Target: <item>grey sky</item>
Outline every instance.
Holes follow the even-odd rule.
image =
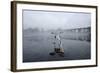
[[[29,28],[42,28],[46,30],[49,29],[55,29],[59,28],[64,29],[69,29],[78,28],[87,27],[91,25],[91,14],[89,13],[82,13],[68,12],[59,12],[45,11],[34,11],[24,10],[23,13],[23,25],[24,29]]]

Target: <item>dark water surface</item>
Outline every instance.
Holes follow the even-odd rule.
[[[25,33],[24,31],[23,36],[23,62],[31,62],[46,61],[52,61],[67,60],[77,60],[86,59],[90,59],[91,57],[91,51],[90,53],[91,49],[90,49],[91,47],[90,42],[86,41],[78,40],[67,39],[67,38],[62,39],[62,42],[64,50],[64,57],[62,57],[58,55],[57,54],[53,56],[49,55],[49,53],[54,51],[54,47],[52,43],[53,41],[52,36],[53,38],[52,34],[46,32],[40,33],[41,32],[37,33]],[[64,34],[64,36],[68,36],[68,34]],[[75,36],[75,34],[72,35]]]

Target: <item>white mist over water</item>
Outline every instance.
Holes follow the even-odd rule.
[[[23,23],[24,29],[31,28],[38,28],[46,30],[51,29],[59,29],[57,28],[64,29],[68,29],[79,28],[90,27],[91,23],[91,14],[89,13],[81,13],[77,12],[79,13],[73,12],[60,12],[46,11],[37,11],[27,10],[23,10]]]

